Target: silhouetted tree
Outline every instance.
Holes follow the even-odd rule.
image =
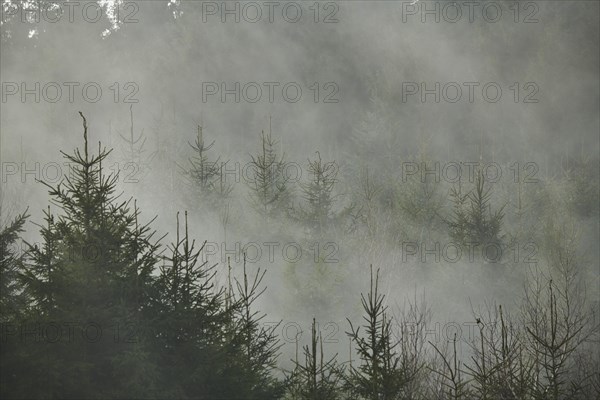
[[[224,333],[223,328],[233,318],[233,310],[225,307],[226,294],[225,289],[216,285],[216,265],[209,265],[207,261],[200,261],[205,242],[197,249],[194,241],[189,238],[187,216],[186,212],[184,232],[182,236],[177,214],[176,240],[169,247],[169,255],[165,256],[153,288],[153,298],[149,313],[153,319],[152,330],[154,338],[154,352],[163,368],[163,385],[166,389],[163,395],[184,398],[219,398],[219,383],[224,384],[221,372],[226,360],[222,342]]]
[[[143,305],[147,303],[147,294],[156,258],[157,243],[152,242],[153,233],[147,225],[138,225],[139,210],[135,206],[132,211],[130,201],[118,201],[115,193],[116,175],[103,175],[102,164],[110,152],[100,148],[97,156],[89,153],[86,118],[80,113],[83,120],[84,136],[83,154],[78,148],[73,155],[63,154],[72,166],[71,175],[55,187],[48,185],[52,201],[61,212],[57,215],[46,212],[46,225],[41,227],[42,246],[30,246],[20,276],[25,292],[29,296],[31,308],[22,322],[30,331],[29,337],[22,337],[12,344],[19,347],[22,357],[17,363],[21,373],[12,378],[20,385],[15,391],[27,397],[60,397],[67,398],[152,396],[156,376],[142,339],[126,340],[119,334],[126,324],[138,330],[144,327]],[[58,326],[60,335],[57,340],[48,334],[48,326]],[[41,376],[35,385],[27,384],[33,376]]]
[[[361,301],[364,312],[364,334],[360,335],[360,327],[355,329],[349,319],[351,332],[347,332],[355,344],[358,355],[361,361],[358,367],[350,366],[346,383],[346,387],[351,397],[371,400],[390,399],[398,398],[402,393],[403,387],[407,384],[408,380],[401,368],[401,358],[397,351],[398,342],[394,340],[392,329],[392,321],[386,313],[385,296],[379,292],[379,270],[373,277],[373,271],[371,266],[371,285],[367,296],[361,295]]]
[[[16,217],[8,225],[3,227],[0,231],[0,322],[13,322],[24,310],[27,304],[26,298],[19,287],[18,275],[23,257],[23,253],[15,248],[22,232],[26,220],[29,216],[26,211]]]
[[[304,347],[304,362],[300,363],[298,360],[294,360],[295,368],[288,377],[286,382],[287,388],[287,397],[296,400],[333,400],[342,398],[342,392],[341,381],[343,376],[344,370],[343,366],[339,365],[336,360],[337,355],[325,361],[321,334],[316,332],[316,322],[313,317],[311,332],[311,345]]]

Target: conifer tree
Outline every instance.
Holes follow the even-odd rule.
[[[367,296],[361,294],[361,302],[365,315],[363,316],[365,333],[361,335],[359,327],[355,329],[349,319],[350,331],[346,333],[351,337],[356,346],[356,350],[360,359],[360,363],[358,367],[351,366],[347,380],[347,390],[353,398],[373,400],[398,398],[402,393],[403,387],[407,384],[408,380],[401,367],[401,358],[396,349],[398,342],[393,339],[391,320],[387,314],[387,307],[385,303],[385,296],[379,292],[379,271],[377,271],[374,279],[372,267],[371,268],[371,281],[370,290]]]
[[[216,203],[228,197],[233,189],[233,185],[226,181],[226,176],[224,169],[228,161],[222,163],[219,156],[216,160],[211,160],[207,153],[211,150],[214,145],[214,141],[207,145],[204,140],[202,127],[198,126],[197,136],[194,143],[188,143],[190,147],[194,152],[194,156],[189,159],[190,166],[189,169],[182,168],[193,184],[199,191],[205,200],[212,200]]]
[[[255,156],[251,155],[252,175],[248,183],[251,190],[251,197],[258,211],[264,216],[279,215],[287,213],[291,200],[291,189],[289,185],[289,180],[286,174],[286,163],[284,160],[284,155],[279,156],[276,151],[275,147],[277,143],[272,137],[270,133],[265,135],[264,130],[261,135],[261,152]]]
[[[396,191],[398,200],[396,203],[402,217],[400,229],[405,230],[406,223],[412,223],[413,229],[420,231],[419,238],[420,241],[424,240],[425,233],[429,236],[433,233],[439,219],[439,213],[444,203],[445,199],[441,192],[442,188],[439,178],[436,174],[427,173],[427,169],[436,163],[432,158],[428,149],[430,142],[424,139],[422,135],[419,144],[418,156],[411,158],[411,163],[405,163],[402,169],[400,183]],[[411,167],[415,168],[422,173],[412,173]]]
[[[119,335],[125,324],[137,332],[144,328],[143,307],[146,302],[158,245],[152,240],[153,234],[148,225],[138,225],[139,209],[131,207],[131,201],[119,201],[115,191],[117,175],[105,176],[101,165],[110,152],[100,147],[97,155],[90,154],[88,142],[88,130],[86,118],[80,113],[83,120],[84,152],[78,149],[71,155],[62,153],[72,166],[71,174],[55,187],[47,184],[53,203],[60,211],[56,216],[48,210],[45,216],[45,225],[41,226],[42,246],[31,246],[20,277],[26,292],[31,298],[32,308],[27,322],[38,330],[51,323],[57,323],[63,330],[62,340],[55,343],[45,338],[24,348],[24,353],[29,353],[23,363],[32,369],[29,374],[39,373],[43,378],[39,384],[24,388],[29,397],[51,396],[84,398],[93,396],[108,397],[148,396],[152,394],[155,377],[141,338],[133,334],[130,341]],[[65,329],[74,335],[65,336]],[[88,336],[90,325],[93,329]]]
[[[27,210],[14,218],[14,220],[0,230],[0,322],[14,322],[24,310],[26,305],[26,299],[19,287],[18,276],[23,255],[19,250],[15,251],[15,246],[23,229],[26,220],[29,216]]]
[[[198,126],[197,136],[194,143],[188,143],[190,147],[194,150],[195,154],[193,158],[189,160],[192,168],[189,173],[197,183],[201,190],[211,189],[213,185],[213,180],[217,173],[219,159],[210,162],[206,153],[214,146],[214,141],[207,145],[205,144],[203,136],[202,127]]]
[[[291,399],[306,400],[333,400],[341,398],[342,394],[341,381],[344,372],[344,368],[337,363],[336,358],[337,355],[325,361],[323,349],[323,343],[321,333],[317,333],[316,322],[313,317],[311,332],[311,341],[310,346],[305,346],[303,350],[304,354],[304,363],[300,364],[298,360],[294,360],[295,367],[291,374],[287,380],[287,394]]]
[[[308,204],[308,206],[303,219],[308,222],[312,229],[320,234],[327,230],[328,226],[332,219],[332,207],[335,199],[333,193],[334,186],[336,182],[338,169],[335,162],[330,162],[324,163],[321,158],[320,153],[317,151],[318,158],[313,161],[308,160],[308,171],[310,175],[310,181],[302,186],[304,197]]]
[[[23,230],[23,226],[28,216],[26,210],[0,229],[0,352],[0,398],[6,398],[19,395],[19,389],[23,386],[26,379],[26,370],[20,353],[21,349],[18,345],[19,325],[27,313],[28,303],[28,298],[22,291],[20,287],[19,276],[23,255],[20,251],[15,249],[16,245]]]
[[[450,230],[450,235],[452,239],[463,245],[469,244],[486,245],[490,243],[501,245],[503,236],[502,233],[502,224],[504,216],[503,210],[504,206],[493,212],[491,208],[491,187],[486,187],[486,183],[485,176],[482,170],[478,168],[474,189],[463,195],[462,186],[460,179],[457,187],[453,187],[450,192],[450,197],[454,207],[452,216],[446,221]]]
[[[235,391],[227,395],[227,385],[222,386],[223,398],[254,399],[276,399],[282,397],[284,386],[272,376],[281,345],[276,335],[279,324],[268,326],[263,325],[261,321],[267,316],[253,310],[255,301],[266,291],[267,287],[261,287],[266,271],[257,270],[253,277],[249,278],[246,267],[246,253],[243,257],[243,275],[242,280],[235,279],[236,290],[229,293],[233,293],[234,321],[235,330],[228,335],[233,339],[227,344],[230,354],[229,358],[228,371],[232,378],[236,380]]]
[[[146,149],[144,148],[147,138],[144,134],[144,129],[142,129],[137,137],[135,135],[133,105],[130,105],[129,111],[130,115],[130,122],[129,133],[127,136],[119,134],[120,138],[125,142],[125,146],[123,149],[123,155],[124,163],[119,169],[126,171],[126,175],[123,180],[127,183],[138,183],[140,178],[146,173],[148,165],[153,159],[157,155],[156,151],[145,157]]]
[[[275,327],[262,327],[260,321],[264,318],[252,310],[252,304],[265,290],[258,290],[264,276],[259,269],[253,280],[249,281],[244,264],[243,282],[236,281],[236,292],[231,283],[228,289],[217,284],[217,264],[211,265],[201,259],[205,243],[197,249],[194,241],[188,236],[187,213],[183,236],[179,232],[170,247],[170,255],[165,257],[155,284],[153,305],[150,309],[154,317],[153,332],[158,363],[165,366],[162,384],[166,389],[163,395],[169,397],[219,399],[278,399],[283,387],[271,374],[280,346],[275,336]],[[178,222],[177,233],[181,229]]]
[[[170,255],[163,257],[164,264],[159,267],[159,275],[154,284],[152,305],[150,311],[154,318],[153,331],[155,348],[160,364],[166,367],[163,384],[169,389],[164,393],[167,397],[202,398],[219,398],[219,383],[223,384],[223,378],[220,374],[227,358],[222,345],[223,328],[233,317],[231,309],[225,307],[226,294],[223,288],[216,285],[216,265],[210,265],[200,257],[206,242],[197,249],[195,241],[190,239],[186,212],[183,236],[177,214],[176,240],[169,247]]]

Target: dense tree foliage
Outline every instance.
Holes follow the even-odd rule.
[[[2,358],[2,397],[53,398],[275,398],[281,387],[268,373],[273,366],[277,343],[272,331],[263,331],[250,307],[259,294],[260,279],[255,279],[249,288],[246,274],[238,298],[214,284],[215,269],[199,261],[200,251],[189,237],[186,217],[185,234],[181,238],[178,222],[176,242],[169,247],[171,255],[160,257],[162,252],[151,228],[138,222],[140,212],[133,201],[120,201],[115,193],[117,176],[105,174],[102,165],[110,152],[100,148],[98,154],[90,154],[86,119],[82,116],[84,129],[84,148],[63,156],[73,164],[73,175],[55,187],[48,185],[53,205],[59,210],[56,214],[46,211],[44,224],[39,226],[42,245],[31,245],[23,260],[9,248],[22,229],[26,215],[21,215],[2,232],[2,308],[3,335]],[[39,377],[34,386],[30,380],[33,375]]]

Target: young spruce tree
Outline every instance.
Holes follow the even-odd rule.
[[[210,144],[206,144],[204,140],[202,127],[198,126],[198,131],[194,143],[188,143],[190,147],[194,152],[194,156],[189,159],[190,167],[187,169],[183,168],[185,173],[190,179],[193,184],[198,190],[204,200],[212,200],[214,204],[220,203],[221,200],[228,198],[233,189],[233,185],[226,182],[226,175],[224,169],[226,166],[227,162],[221,162],[219,157],[213,160],[207,154],[212,148],[215,142],[213,140]]]
[[[503,237],[502,232],[502,226],[504,215],[504,206],[492,212],[491,203],[491,187],[486,185],[485,175],[481,169],[477,169],[474,189],[463,195],[461,181],[459,180],[458,186],[451,189],[450,194],[454,209],[452,215],[447,221],[451,238],[461,245],[467,245],[471,244],[483,246],[490,244],[501,246]]]
[[[30,246],[21,275],[21,280],[25,291],[30,298],[31,309],[25,322],[29,335],[20,339],[23,357],[19,362],[27,375],[15,378],[24,384],[17,392],[32,398],[50,397],[73,398],[106,397],[150,397],[155,394],[156,368],[150,361],[143,336],[128,333],[145,331],[144,311],[155,262],[157,246],[149,227],[138,223],[139,210],[128,201],[119,201],[115,192],[118,175],[105,176],[102,164],[110,152],[99,147],[98,155],[90,154],[88,140],[88,125],[82,113],[84,148],[71,155],[62,153],[71,165],[71,174],[55,187],[48,185],[53,204],[60,211],[56,216],[48,210],[45,217],[45,225],[41,226],[42,246]],[[32,375],[39,377],[35,385],[30,385]]]
[[[251,155],[252,175],[249,184],[251,191],[251,197],[258,211],[265,217],[284,214],[288,212],[291,200],[291,190],[286,170],[286,163],[283,155],[279,156],[276,151],[275,147],[277,143],[272,137],[270,133],[266,135],[263,130],[261,137],[261,152],[256,156]]]
[[[343,366],[339,365],[336,360],[337,355],[325,361],[323,349],[323,343],[321,334],[317,332],[316,322],[313,317],[311,332],[311,345],[304,347],[304,363],[300,363],[298,359],[294,360],[295,368],[287,379],[286,385],[287,387],[287,398],[295,400],[334,400],[342,398],[341,382],[344,371]]]
[[[308,159],[308,171],[310,175],[310,181],[306,184],[302,185],[303,194],[308,206],[303,218],[316,233],[321,234],[327,230],[329,225],[333,221],[332,208],[335,199],[333,193],[333,189],[336,182],[338,168],[335,162],[323,162],[319,152],[317,152],[318,159],[312,161]]]
[[[392,329],[392,321],[387,314],[387,307],[385,303],[385,296],[379,292],[379,271],[377,271],[374,280],[372,266],[371,273],[370,290],[367,296],[361,295],[362,306],[365,313],[363,317],[366,323],[362,326],[365,330],[364,334],[360,334],[360,327],[355,329],[349,319],[351,331],[347,333],[355,344],[358,355],[360,359],[359,367],[350,366],[349,374],[346,387],[351,398],[370,400],[391,399],[399,398],[402,394],[405,386],[408,382],[405,372],[401,367],[402,363],[402,357],[397,351],[398,342],[394,339]]]

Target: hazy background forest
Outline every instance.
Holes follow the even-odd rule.
[[[124,1],[71,2],[3,0],[0,47],[0,154],[1,344],[0,395],[4,398],[505,399],[600,399],[599,141],[599,3],[594,1],[395,2],[391,1],[296,2]]]

